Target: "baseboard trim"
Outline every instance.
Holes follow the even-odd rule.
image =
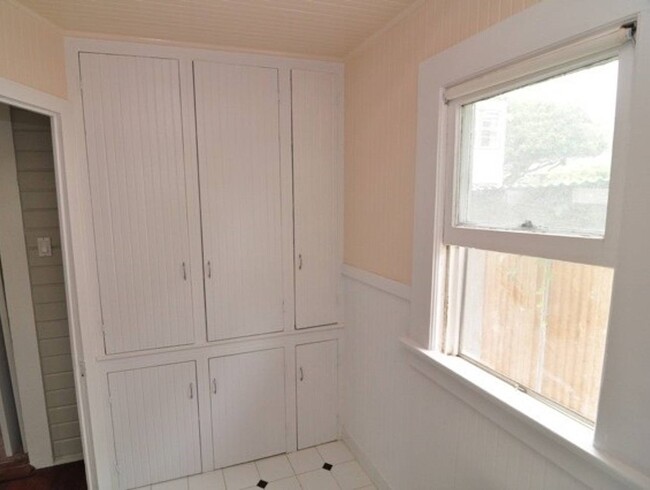
[[[341,429],[341,438],[353,454],[358,462],[371,479],[378,490],[392,490],[377,468],[374,465],[355,441],[350,436],[344,428]]]
[[[83,454],[72,454],[74,455],[69,455],[60,457],[55,459],[53,463],[53,466],[61,465],[62,464],[66,464],[79,461],[82,461],[84,458]]]

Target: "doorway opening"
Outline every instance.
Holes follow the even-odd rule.
[[[51,121],[51,117],[0,102],[0,326],[0,481],[24,476],[34,468],[58,467],[69,464],[80,471],[83,483],[83,455],[71,349],[57,193]]]

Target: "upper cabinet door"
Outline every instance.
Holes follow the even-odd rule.
[[[340,77],[332,73],[298,70],[293,69],[291,73],[294,182],[295,256],[295,291],[296,329],[337,323],[339,318],[338,305],[341,259],[340,208],[342,148],[341,135]]]
[[[283,264],[282,209],[278,69],[196,61],[194,66],[197,129],[201,198],[208,333],[208,340],[226,339],[283,330]]]
[[[107,353],[112,354],[193,343],[194,338],[188,217],[178,61],[169,59],[83,53],[80,57],[83,106],[101,303]]]

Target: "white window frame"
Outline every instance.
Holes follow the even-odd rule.
[[[487,75],[472,79],[467,82],[444,90],[447,118],[446,141],[441,149],[444,153],[443,170],[445,185],[443,242],[448,244],[501,252],[612,267],[615,262],[626,156],[625,126],[617,124],[615,128],[605,235],[601,237],[566,235],[551,232],[547,234],[528,231],[502,230],[463,226],[455,223],[459,213],[457,196],[461,193],[460,159],[461,131],[461,110],[463,105],[543,80],[558,74],[570,72],[615,57],[619,60],[619,78],[616,108],[616,122],[629,120],[630,89],[625,80],[629,78],[634,57],[634,42],[623,38],[631,29],[618,27],[591,39],[587,39],[533,58],[510,65],[491,77]],[[475,87],[466,89],[452,100],[448,95],[471,83],[480,79],[484,88]],[[527,73],[530,63],[537,61],[537,66],[532,73]],[[609,43],[603,46],[602,37],[609,37]],[[577,46],[584,48],[575,53]]]
[[[462,325],[460,319],[462,312],[461,284],[455,284],[463,274],[464,252],[455,253],[452,247],[474,248],[483,250],[607,267],[614,267],[618,240],[626,157],[626,129],[624,124],[615,126],[605,233],[603,237],[570,235],[555,233],[494,229],[458,224],[460,202],[463,198],[461,158],[462,140],[462,106],[511,90],[523,87],[559,74],[567,73],[614,58],[618,59],[618,88],[616,98],[616,122],[628,121],[631,96],[629,87],[625,82],[631,74],[634,55],[633,27],[618,27],[541,55],[508,65],[501,69],[445,89],[443,95],[446,107],[446,138],[442,145],[443,158],[441,171],[437,178],[444,179],[444,194],[441,257],[447,264],[445,275],[446,289],[434,291],[446,312],[444,329],[432,324],[431,348],[440,350],[447,354],[458,355]]]
[[[650,152],[650,146],[640,130],[650,127],[650,77],[650,32],[650,4],[644,0],[546,0],[421,63],[419,75],[418,116],[411,322],[404,344],[414,354],[413,363],[427,364],[435,380],[462,398],[469,388],[485,415],[494,420],[499,419],[508,430],[525,432],[532,447],[554,459],[553,450],[548,450],[550,438],[628,483],[650,487],[650,463],[639,455],[650,453],[650,427],[643,407],[650,407],[650,393],[637,389],[642,380],[640,373],[650,369],[647,353],[633,349],[635,342],[650,339],[645,323],[636,325],[650,314],[648,301],[629,293],[630,285],[650,283],[640,275],[650,273],[650,256],[635,268],[626,263],[626,250],[637,244],[650,244],[650,233],[643,227],[632,226],[648,212],[638,207],[646,203],[639,192],[632,196],[628,190],[650,182],[645,158]],[[622,50],[620,56],[615,144],[605,238],[595,238],[548,235],[528,236],[524,233],[454,228],[444,214],[449,201],[450,176],[444,174],[450,157],[447,149],[451,136],[447,130],[453,101],[447,106],[445,96],[448,89],[503,68],[594,36],[633,21],[637,22],[638,29],[635,48]],[[445,244],[452,242],[465,246],[616,268],[605,365],[596,427],[590,429],[539,401],[517,392],[492,375],[456,356],[447,356],[439,351],[445,316],[445,294],[448,263]],[[504,418],[504,412],[518,416]]]

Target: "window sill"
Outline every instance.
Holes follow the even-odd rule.
[[[452,394],[470,405],[484,416],[508,432],[526,443],[536,451],[568,471],[577,475],[593,473],[594,466],[621,483],[650,489],[650,478],[633,468],[594,447],[594,429],[589,427],[532,397],[515,389],[510,385],[472,364],[460,358],[421,348],[408,338],[402,338],[401,342],[410,355],[410,363],[412,367]],[[566,459],[558,448],[562,448],[578,457]]]

